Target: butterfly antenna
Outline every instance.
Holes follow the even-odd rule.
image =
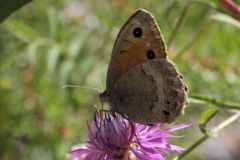
[[[100,87],[101,87],[102,93],[104,91],[101,81],[100,82],[101,77],[98,73]]]
[[[66,85],[62,87],[63,89],[71,87],[69,88],[79,88],[90,89],[98,91],[98,93],[102,93],[102,90],[97,88],[88,87],[82,86],[68,85]]]

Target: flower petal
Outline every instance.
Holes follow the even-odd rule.
[[[185,128],[186,128],[192,125],[192,123],[185,123],[187,124],[182,124],[174,126],[171,127],[163,130],[160,132],[169,132],[182,129]]]

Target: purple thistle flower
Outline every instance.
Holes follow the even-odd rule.
[[[179,146],[176,146],[169,143],[170,141],[166,138],[181,138],[184,136],[174,136],[169,134],[169,132],[185,128],[191,126],[191,123],[178,125],[165,129],[159,130],[165,125],[161,123],[151,126],[145,125],[132,122],[115,113],[111,112],[105,112],[105,116],[103,119],[100,115],[98,110],[96,108],[94,115],[94,121],[93,128],[90,128],[88,123],[88,136],[89,140],[86,146],[72,151],[72,157],[81,157],[82,160],[106,160],[119,159],[150,160],[166,160],[162,155],[168,156],[170,154],[166,151],[180,152],[186,149]]]

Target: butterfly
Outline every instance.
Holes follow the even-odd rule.
[[[172,61],[168,59],[167,52],[167,48],[163,36],[157,23],[151,13],[143,9],[139,9],[128,19],[119,32],[114,45],[108,69],[107,76],[106,90],[99,95],[101,101],[109,104],[111,110],[122,115],[126,116],[131,120],[135,122],[144,124],[165,123],[172,123],[180,116],[184,114],[184,109],[188,104],[188,88],[183,80],[183,76],[179,71],[176,65]]]

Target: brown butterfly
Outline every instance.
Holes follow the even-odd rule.
[[[183,80],[183,76],[179,72],[176,65],[167,57],[167,50],[163,36],[154,18],[151,13],[143,9],[139,9],[128,19],[121,29],[116,39],[109,66],[107,76],[107,89],[99,95],[101,101],[109,104],[112,111],[119,113],[126,116],[131,120],[143,124],[166,123],[172,123],[180,116],[184,114],[184,109],[188,104],[187,95],[188,89]]]

